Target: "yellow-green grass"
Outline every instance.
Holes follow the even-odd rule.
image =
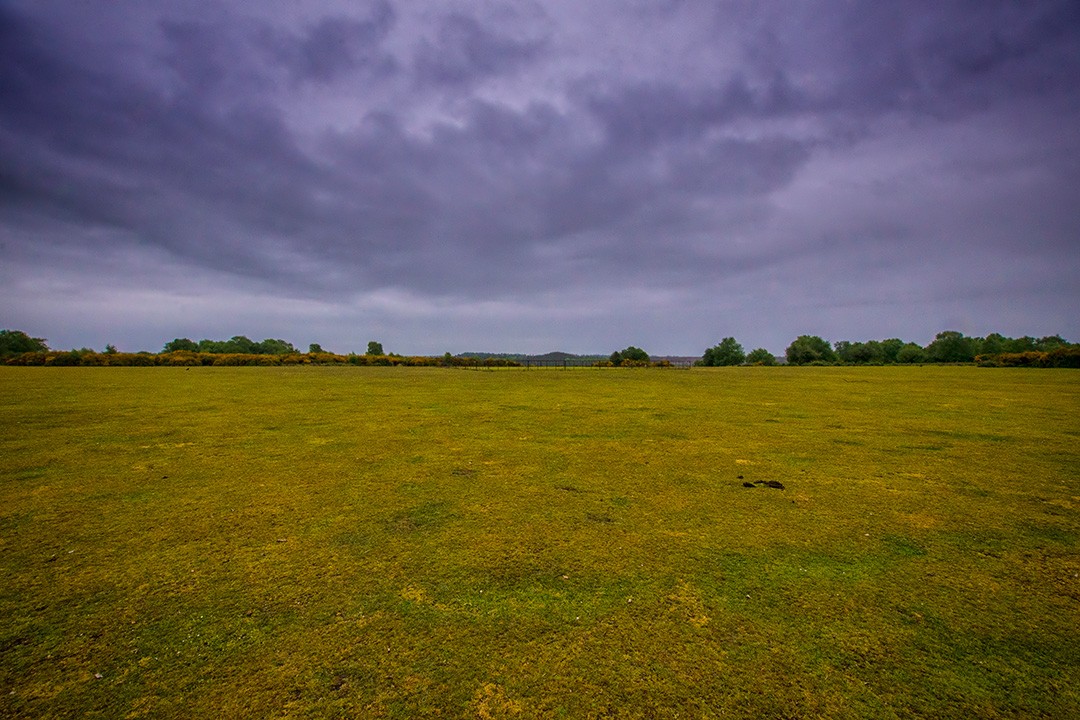
[[[0,368],[0,716],[29,718],[360,717],[830,717],[1080,717],[1080,371],[953,367],[526,371],[302,367],[294,368]]]

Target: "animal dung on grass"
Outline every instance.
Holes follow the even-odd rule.
[[[753,488],[757,486],[763,486],[776,489],[785,489],[785,486],[780,481],[772,480],[759,480],[751,482],[743,482],[741,486],[748,488]]]

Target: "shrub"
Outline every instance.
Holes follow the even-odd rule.
[[[1048,354],[1048,361],[1051,367],[1062,368],[1080,368],[1080,346],[1072,345],[1074,346],[1060,347],[1050,351]]]
[[[975,359],[978,365],[984,367],[1026,367],[1049,368],[1080,368],[1080,346],[1059,347],[1047,352],[1031,350],[1022,352],[978,355]]]
[[[65,352],[59,352],[49,353],[46,358],[45,364],[51,366],[77,366],[81,364],[82,360],[80,353],[73,351],[67,351]]]
[[[747,364],[758,365],[773,366],[777,364],[775,356],[769,351],[763,348],[757,348],[748,353],[745,360]]]
[[[176,351],[162,354],[158,356],[159,363],[163,365],[174,366],[197,366],[202,364],[201,358],[198,352],[187,350]]]

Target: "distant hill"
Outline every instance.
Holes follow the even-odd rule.
[[[611,355],[605,354],[576,354],[559,351],[554,351],[539,355],[532,355],[515,353],[464,352],[455,356],[461,358],[468,357],[482,360],[490,358],[511,360],[523,363],[550,364],[559,364],[564,362],[576,364],[592,363],[608,359]],[[701,356],[661,356],[651,355],[650,360],[654,362],[666,360],[676,365],[691,365],[696,361],[700,360]]]
[[[597,361],[607,359],[608,355],[580,355],[558,351],[554,351],[540,355],[531,355],[516,353],[465,352],[457,355],[457,357],[468,357],[482,360],[490,358],[512,360],[523,363],[552,364],[567,362],[580,363]]]
[[[474,358],[483,360],[488,358],[512,360],[519,361],[527,356],[515,353],[501,353],[479,352],[462,352],[454,356],[460,358]]]
[[[551,363],[574,362],[578,363],[585,362],[595,362],[608,357],[605,355],[580,355],[569,353],[557,351],[541,355],[527,356],[527,360],[531,362],[544,363]]]

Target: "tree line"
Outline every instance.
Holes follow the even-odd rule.
[[[926,347],[896,338],[858,342],[839,341],[832,344],[817,335],[800,335],[786,349],[784,358],[789,365],[858,365],[974,363],[985,366],[1080,367],[1080,345],[1070,343],[1059,335],[1036,338],[1029,336],[1010,338],[995,332],[984,337],[969,337],[957,331],[942,331]],[[745,354],[742,347],[733,337],[727,337],[714,347],[706,349],[698,364],[702,366],[725,366],[751,364],[770,365],[778,363],[777,359],[762,347]]]
[[[155,365],[279,365],[326,364],[433,366],[520,366],[522,361],[506,355],[468,356],[404,356],[385,352],[381,343],[370,341],[364,354],[327,352],[315,342],[304,353],[285,340],[269,338],[256,342],[242,335],[223,340],[177,338],[165,344],[160,353],[121,353],[110,343],[102,353],[88,348],[65,351],[50,350],[43,338],[34,338],[19,330],[0,330],[0,361],[10,365],[150,366]],[[815,335],[800,335],[786,349],[783,360],[792,365],[857,365],[975,363],[982,366],[1080,367],[1080,347],[1059,336],[1009,338],[996,332],[984,337],[969,337],[957,331],[942,331],[926,346],[897,339],[829,342]],[[706,349],[697,366],[774,365],[780,362],[770,351],[758,347],[747,353],[734,337],[725,337],[715,346]],[[647,351],[631,345],[593,363],[605,367],[670,366],[667,360],[652,361]]]
[[[286,340],[268,338],[258,342],[253,341],[245,336],[235,336],[224,341],[205,339],[196,342],[188,338],[176,338],[165,344],[161,352],[166,353],[184,351],[213,354],[281,355],[299,354],[302,352]],[[370,341],[365,352],[366,356],[382,356],[386,355],[380,342]],[[327,352],[317,343],[311,343],[308,349],[307,354],[323,354]]]
[[[9,365],[44,366],[269,366],[296,365],[343,365],[456,367],[481,365],[487,367],[516,366],[520,363],[502,358],[491,357],[482,359],[451,356],[449,352],[441,356],[404,356],[392,352],[387,354],[379,341],[369,341],[365,354],[339,354],[325,351],[318,343],[311,343],[306,353],[286,341],[278,339],[267,339],[256,342],[244,336],[235,336],[227,340],[203,340],[196,342],[184,337],[167,342],[159,353],[144,351],[133,353],[119,352],[111,343],[101,352],[86,348],[63,351],[50,349],[44,339],[32,337],[19,330],[0,330],[0,363]]]

